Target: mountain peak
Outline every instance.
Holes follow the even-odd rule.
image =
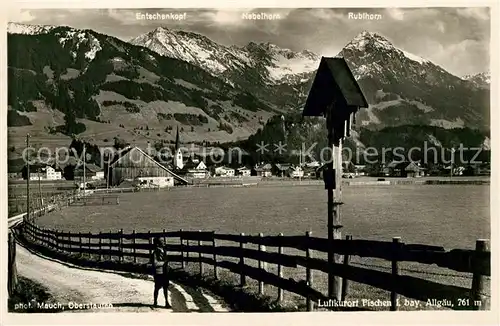
[[[484,88],[489,87],[489,86],[491,82],[491,76],[490,72],[479,72],[481,73],[471,74],[465,75],[461,77],[461,79],[467,81],[471,82],[477,86],[480,87]]]
[[[339,56],[345,51],[351,50],[365,52],[369,50],[371,51],[392,52],[398,52],[405,56],[409,60],[422,64],[429,63],[431,62],[428,60],[408,52],[402,49],[397,47],[388,40],[387,38],[380,34],[375,32],[371,32],[364,30],[354,38],[344,47]]]
[[[162,26],[160,26],[158,27],[152,31],[152,34],[157,33],[162,33],[169,32],[171,31],[167,28]]]
[[[395,48],[393,44],[387,39],[381,35],[377,33],[364,30],[364,31],[359,34],[355,37],[344,47],[345,49],[354,48],[364,51],[367,45],[371,45],[380,48],[391,49]]]

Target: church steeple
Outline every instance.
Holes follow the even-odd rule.
[[[179,127],[177,126],[176,138],[175,143],[174,165],[174,167],[177,169],[181,169],[184,167],[183,158],[183,154],[180,148],[180,142],[179,131]]]
[[[179,148],[179,127],[177,126],[176,136],[175,145],[175,150],[177,151]]]

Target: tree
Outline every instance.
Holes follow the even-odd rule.
[[[125,140],[118,138],[120,137],[114,137],[114,144],[113,146],[118,150],[122,149],[129,145],[129,144],[124,141]]]

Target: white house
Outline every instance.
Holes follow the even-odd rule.
[[[299,166],[294,166],[290,168],[290,177],[293,178],[300,178],[304,177],[304,170]]]
[[[133,184],[141,188],[158,188],[173,187],[174,185],[174,178],[171,176],[161,176],[157,177],[136,177]]]
[[[313,162],[309,162],[305,164],[306,167],[313,168],[317,168],[321,166],[320,162],[316,161],[311,161]]]
[[[39,172],[31,173],[30,174],[30,180],[62,180],[62,174],[60,171],[56,171],[53,167],[49,166],[45,166],[47,167],[42,167]]]
[[[86,164],[85,165],[85,179],[88,180],[103,180],[105,179],[104,170],[98,166],[94,164],[90,163]],[[77,180],[83,180],[84,172],[83,168],[83,164],[81,164],[74,168],[74,178]]]
[[[214,172],[216,176],[225,177],[234,177],[235,173],[235,171],[234,169],[223,166],[219,167],[216,167]]]
[[[206,178],[208,175],[207,167],[205,163],[202,161],[195,159],[193,159],[185,164],[184,167],[185,176],[189,178]]]
[[[244,177],[251,176],[251,169],[250,169],[246,167],[241,167],[237,169],[237,174]]]
[[[60,180],[62,179],[62,175],[61,171],[56,171],[53,167],[47,166],[45,170],[46,174],[46,179],[49,180]]]
[[[254,169],[257,176],[264,177],[271,177],[272,175],[272,165],[269,163],[263,163],[259,165],[256,165]]]

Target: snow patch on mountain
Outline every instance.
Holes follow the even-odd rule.
[[[413,54],[401,49],[397,49],[401,51],[402,51],[404,55],[408,58],[413,61],[415,61],[421,64],[427,63],[431,62],[430,61],[419,56]]]
[[[295,52],[289,49],[281,48],[276,45],[267,43],[261,45],[270,57],[273,66],[266,67],[269,73],[269,76],[273,82],[277,82],[282,80],[289,75],[294,75],[308,73],[315,71],[319,64],[321,58],[317,55],[309,51]]]
[[[484,142],[483,140],[482,146],[481,146],[483,150],[491,150],[491,141],[489,137],[485,137]]]
[[[429,143],[434,146],[439,147],[443,147],[442,144],[434,135],[430,134],[428,136]]]
[[[384,110],[384,109],[389,107],[394,106],[401,104],[404,100],[400,99],[396,99],[398,100],[385,101],[377,104],[371,105],[370,106],[372,110]]]
[[[465,128],[465,124],[464,122],[461,118],[457,118],[453,121],[452,121],[444,119],[431,119],[431,121],[430,125],[440,127],[447,129],[460,128]]]
[[[369,107],[364,109],[366,113],[368,116],[368,120],[365,120],[361,121],[361,125],[364,126],[366,126],[372,124],[380,124],[381,122],[380,120],[373,111],[374,111],[374,107],[373,105],[369,105]]]
[[[65,31],[60,34],[62,34],[59,38],[60,44],[64,46],[70,41],[76,41],[75,49],[79,49],[83,43],[88,43],[90,48],[85,54],[85,58],[91,61],[95,58],[96,54],[102,49],[99,40],[89,33],[83,31],[73,30],[68,30],[70,31]],[[72,56],[76,59],[76,53],[72,50]]]
[[[58,26],[42,25],[35,25],[25,24],[19,23],[9,22],[7,26],[7,32],[11,34],[16,34],[35,35],[48,33],[51,30],[57,27]]]
[[[376,62],[371,62],[373,63],[363,64],[359,66],[354,69],[353,74],[356,80],[358,80],[365,77],[374,77],[378,74],[383,70],[382,66]]]
[[[434,108],[424,104],[418,101],[412,100],[407,102],[415,106],[425,113],[427,113],[435,111],[435,109]]]
[[[491,83],[491,74],[488,72],[481,72],[481,73],[465,75],[460,78],[463,80],[468,81],[472,83],[477,87],[484,88],[489,88],[489,87]]]

